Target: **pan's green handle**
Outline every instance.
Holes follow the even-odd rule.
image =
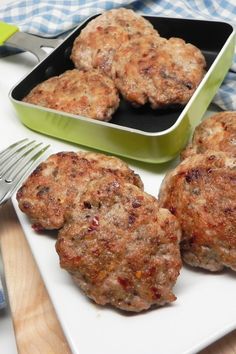
[[[19,29],[17,26],[5,23],[0,21],[0,45],[3,45],[5,41],[9,38],[15,33],[20,30]]]

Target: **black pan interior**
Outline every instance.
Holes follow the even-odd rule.
[[[171,37],[178,37],[183,39],[187,42],[191,43],[198,47],[203,53],[206,59],[208,70],[220,51],[233,30],[231,25],[221,22],[202,21],[198,20],[157,17],[153,17],[145,16],[154,26],[162,37],[168,38]],[[17,100],[21,101],[23,97],[27,95],[29,91],[39,83],[55,75],[59,75],[65,71],[74,67],[70,57],[71,49],[75,39],[90,20],[97,16],[93,16],[77,29],[55,50],[24,79],[16,86],[12,92],[12,97]],[[135,108],[125,100],[121,99],[120,107],[114,115],[110,123],[133,128],[148,132],[158,132],[167,129],[173,125],[179,116],[183,108],[178,106],[163,110],[153,110],[147,105],[140,108]]]

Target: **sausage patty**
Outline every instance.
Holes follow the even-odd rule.
[[[175,300],[172,290],[180,271],[181,263],[179,244],[181,233],[177,219],[168,210],[159,208],[157,200],[144,192],[136,186],[114,176],[108,176],[91,182],[85,192],[79,199],[72,213],[71,218],[59,232],[56,248],[60,258],[60,265],[70,273],[83,291],[97,303],[102,305],[110,304],[120,309],[130,311],[139,311],[147,309],[153,305],[164,305]]]
[[[117,49],[113,59],[112,72],[112,76],[118,89],[124,98],[136,105],[142,105],[149,101],[153,109],[179,104],[183,105],[187,103],[198,85],[204,76],[206,63],[204,57],[199,49],[179,38],[173,38],[167,39],[155,36],[151,35],[139,37],[124,43]]]
[[[41,163],[29,177],[17,193],[17,199],[21,210],[29,216],[32,220],[34,228],[38,230],[43,229],[58,229],[62,227],[65,221],[70,216],[70,211],[74,206],[74,200],[82,194],[91,180],[101,178],[106,175],[113,175],[118,176],[142,189],[143,185],[139,176],[134,173],[128,166],[118,158],[96,153],[74,152],[60,152],[49,157],[46,161]]]
[[[217,151],[224,151],[236,157],[236,112],[226,111],[228,112],[223,112],[217,113],[206,119],[202,123],[196,127],[193,137],[192,141],[187,147],[181,154],[181,158],[183,159],[193,154],[197,154],[207,152],[208,150]]]
[[[131,10],[123,8],[119,8],[104,12],[104,13],[93,20],[85,27],[74,41],[72,51],[71,58],[77,68],[89,70],[93,68],[98,68],[110,76],[111,65],[113,60],[113,57],[117,49],[122,43],[127,42],[132,38],[152,33],[158,36],[158,33],[153,28],[150,22],[145,19]]]
[[[164,179],[160,192],[160,205],[164,208],[168,208],[177,218],[181,225],[183,234],[181,244],[181,251],[184,261],[190,265],[204,268],[214,272],[220,270],[225,266],[230,268],[236,271],[236,158],[222,152],[209,153],[194,155],[184,160],[171,172]]]
[[[22,101],[49,108],[99,120],[107,121],[110,120],[112,115],[118,107],[119,103],[119,96],[113,82],[110,78],[96,70],[84,71],[75,70],[68,70],[59,76],[53,77],[39,84],[34,88],[30,92]]]

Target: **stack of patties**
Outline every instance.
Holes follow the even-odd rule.
[[[96,68],[103,72],[113,79],[115,84],[122,96],[136,106],[144,105],[146,102],[150,102],[152,108],[156,109],[178,104],[185,105],[190,98],[203,77],[205,73],[206,62],[204,56],[198,48],[190,44],[179,38],[172,38],[168,39],[162,38],[149,22],[139,15],[130,10],[121,8],[115,10],[107,11],[93,20],[84,28],[76,39],[73,46],[71,58],[77,68],[80,69],[90,70]]]
[[[172,171],[168,174],[164,180],[159,194],[161,206],[170,210],[178,219],[182,228],[181,253],[185,262],[191,265],[207,269],[211,271],[217,271],[227,267],[236,270],[236,112],[223,112],[214,115],[201,123],[196,129],[191,143],[182,153],[183,161]]]
[[[61,267],[67,270],[85,293],[97,303],[102,305],[110,304],[120,309],[136,312],[147,309],[153,305],[163,305],[176,300],[172,290],[180,271],[181,261],[179,246],[181,231],[177,219],[166,209],[160,208],[157,199],[144,192],[141,179],[120,159],[99,154],[78,152],[63,152],[51,156],[36,169],[23,185],[17,194],[20,209],[28,215],[33,222],[33,228],[37,230],[48,229],[59,229],[59,235],[56,244],[56,249],[59,255]]]
[[[131,10],[120,8],[105,12],[89,22],[74,41],[71,56],[76,69],[66,71],[59,76],[52,77],[36,86],[22,101],[49,108],[99,120],[109,121],[119,105],[119,93],[126,100],[137,106],[143,105],[149,102],[154,109],[178,105],[185,105],[189,100],[205,74],[206,61],[203,55],[199,49],[179,38],[166,39],[159,36],[158,32],[154,29],[151,23]]]

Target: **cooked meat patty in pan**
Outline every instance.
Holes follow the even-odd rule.
[[[208,153],[192,155],[184,160],[171,172],[164,179],[160,192],[160,205],[164,208],[168,208],[177,218],[181,224],[182,230],[181,253],[185,262],[193,266],[201,267],[213,271],[217,271],[226,266],[236,271],[236,157],[234,157],[222,152],[210,152]]]
[[[179,38],[173,38],[167,39],[155,36],[151,34],[124,42],[117,50],[113,58],[112,71],[112,76],[118,89],[124,98],[136,105],[142,105],[149,101],[153,109],[179,104],[183,105],[187,103],[204,76],[206,63],[204,57],[199,49]]]
[[[119,96],[112,80],[108,77],[97,70],[81,71],[75,69],[73,70],[68,70],[59,76],[53,77],[39,84],[34,88],[30,92],[23,100],[25,102],[69,113],[99,120],[108,121],[111,119],[112,115],[118,107],[119,103]]]
[[[71,55],[71,58],[77,68],[89,70],[93,68],[98,68],[110,76],[111,65],[113,60],[113,57],[118,47],[123,43],[128,41],[132,38],[134,38],[148,34],[153,33],[158,37],[158,33],[154,29],[150,22],[145,19],[131,10],[122,8],[107,11],[90,22],[88,24],[81,32],[74,42]]]
[[[28,178],[16,194],[20,209],[32,219],[33,227],[38,230],[43,229],[58,229],[62,227],[71,210],[74,206],[74,200],[80,196],[85,191],[88,183],[94,179],[99,179],[109,174],[122,178],[128,182],[136,185],[142,189],[143,185],[140,177],[131,170],[126,163],[117,158],[96,153],[74,152],[60,152],[49,157],[46,161],[41,163],[36,169]]]
[[[217,113],[206,119],[198,126],[196,128],[193,137],[192,141],[181,154],[181,158],[183,159],[193,154],[197,154],[207,152],[208,150],[217,151],[224,151],[236,157],[236,112],[230,111],[225,111],[223,112]]]
[[[181,263],[179,244],[181,233],[178,221],[168,210],[160,208],[157,200],[144,192],[137,186],[115,176],[110,175],[91,182],[82,196],[77,200],[76,207],[71,214],[71,218],[59,232],[56,248],[60,258],[60,265],[70,273],[83,291],[97,303],[102,305],[110,304],[120,309],[130,311],[139,311],[148,309],[151,305],[164,305],[175,300],[172,290],[180,271]]]

